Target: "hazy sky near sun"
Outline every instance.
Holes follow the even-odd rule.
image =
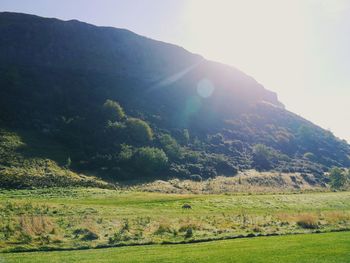
[[[350,0],[0,0],[0,11],[8,11],[29,13],[47,17],[57,17],[65,20],[76,19],[95,24],[129,29],[139,34],[180,45],[191,51],[202,55],[206,58],[235,66],[253,77],[267,88],[278,93],[280,101],[284,103],[288,109],[332,131],[338,136],[350,140]]]

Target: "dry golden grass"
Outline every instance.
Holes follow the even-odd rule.
[[[174,179],[167,181],[157,180],[153,182],[140,185],[133,187],[133,189],[152,192],[174,193],[183,194],[190,193],[199,194],[203,193],[208,194],[233,193],[276,193],[285,192],[312,191],[328,190],[325,188],[318,184],[312,185],[302,177],[300,173],[289,173],[267,172],[259,172],[255,170],[246,170],[233,177],[229,177],[219,176],[213,179],[205,180],[201,182],[197,182],[189,180],[184,180]]]
[[[27,234],[32,236],[33,235],[40,235],[49,233],[53,231],[54,227],[54,225],[50,218],[46,216],[38,215],[22,215],[18,218],[19,226],[20,226],[22,231]]]
[[[346,221],[349,222],[350,222],[350,213],[348,212],[342,211],[331,211],[333,212],[328,212],[323,214],[326,221],[331,224],[334,224]]]
[[[318,217],[313,214],[308,213],[304,213],[299,215],[296,221],[297,225],[298,225],[303,228],[310,229],[315,229],[319,228],[318,223]]]

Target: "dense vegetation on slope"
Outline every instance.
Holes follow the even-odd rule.
[[[35,133],[24,131],[11,132],[0,129],[0,170],[1,186],[13,188],[42,187],[59,186],[92,186],[104,188],[110,187],[108,184],[96,178],[84,176],[76,173],[69,170],[69,159],[66,159],[65,149],[54,141],[39,136]]]
[[[350,167],[350,146],[344,141],[338,139],[331,133],[284,109],[274,93],[267,90],[250,77],[231,67],[206,60],[179,47],[142,37],[126,30],[95,26],[76,21],[63,21],[16,13],[0,13],[0,126],[7,131],[26,130],[64,148],[64,159],[69,161],[69,166],[61,164],[61,168],[95,175],[110,180],[138,179],[175,177],[199,180],[220,175],[233,175],[240,169],[274,170],[284,172],[313,173],[319,181],[325,180],[323,173],[333,166]],[[1,172],[13,166],[0,158]],[[1,181],[2,186],[12,187],[18,183]],[[48,154],[42,157],[60,163]]]

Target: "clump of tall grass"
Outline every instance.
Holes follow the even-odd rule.
[[[297,220],[296,222],[299,227],[306,229],[318,229],[319,227],[318,221],[316,216],[315,216],[311,214],[301,214]]]

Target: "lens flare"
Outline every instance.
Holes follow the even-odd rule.
[[[202,97],[203,98],[207,98],[211,96],[215,89],[215,88],[213,84],[210,80],[206,79],[203,79],[199,81],[197,85],[197,91],[198,95]]]

